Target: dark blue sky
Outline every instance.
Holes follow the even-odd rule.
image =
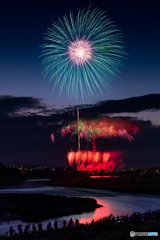
[[[159,93],[160,89],[160,53],[159,49],[160,35],[159,26],[160,20],[159,11],[160,3],[158,0],[148,1],[121,1],[117,0],[99,1],[41,1],[32,1],[5,1],[1,3],[0,10],[0,27],[1,31],[0,46],[0,78],[1,84],[0,91],[0,95],[31,96],[42,98],[47,103],[54,105],[62,105],[73,104],[73,101],[68,98],[64,93],[60,98],[56,90],[52,95],[52,82],[48,86],[49,79],[42,76],[42,72],[41,59],[38,58],[41,54],[42,49],[39,47],[44,43],[43,38],[43,33],[45,33],[48,27],[51,27],[52,22],[58,20],[58,17],[62,18],[63,14],[68,14],[70,10],[76,14],[79,9],[87,8],[91,3],[93,9],[97,7],[103,11],[107,11],[109,16],[116,24],[121,31],[124,37],[129,60],[124,61],[125,68],[121,69],[120,80],[115,78],[115,80],[112,84],[112,88],[109,92],[104,89],[103,95],[99,95],[86,100],[85,103],[94,103],[102,100],[113,99],[121,99],[129,97],[139,96],[152,93]],[[79,100],[77,104],[81,102]]]
[[[156,105],[159,99],[160,89],[160,33],[159,29],[160,21],[160,13],[159,15],[160,4],[159,0],[146,1],[100,0],[90,1],[86,0],[78,1],[51,1],[47,0],[43,1],[16,1],[6,0],[1,2],[0,7],[0,110],[2,114],[0,118],[0,160],[6,164],[11,163],[16,163],[20,164],[29,163],[63,166],[67,166],[66,153],[70,150],[71,144],[58,138],[55,145],[51,142],[50,137],[51,132],[56,133],[56,128],[60,127],[67,122],[68,118],[62,114],[58,113],[54,115],[56,108],[61,109],[70,105],[79,105],[83,102],[69,99],[64,93],[60,98],[57,89],[52,95],[52,82],[48,86],[49,79],[43,77],[40,56],[42,52],[40,46],[44,43],[43,36],[49,26],[50,28],[53,21],[57,21],[59,16],[61,19],[64,14],[68,14],[70,10],[76,14],[81,9],[88,8],[91,3],[94,10],[97,6],[101,11],[107,11],[109,17],[114,21],[123,34],[128,55],[128,60],[124,61],[125,68],[121,69],[120,79],[115,79],[109,92],[103,90],[103,95],[99,95],[85,100],[84,104],[94,104],[101,101],[127,99],[127,107],[118,111],[114,104],[112,110],[112,103],[108,108],[104,105],[105,112],[111,116],[123,116],[136,119],[144,126],[142,134],[133,145],[121,145],[121,150],[130,152],[130,156],[126,155],[127,166],[137,166],[141,167],[150,166],[159,166],[160,152],[159,148],[160,142],[159,134],[160,130],[160,104]],[[147,95],[147,104],[154,99],[151,94],[158,94],[152,104],[148,107],[141,104],[142,98],[136,98],[135,108],[133,108],[130,98],[140,96]],[[117,106],[123,106],[124,102],[116,101]],[[101,113],[99,107],[96,113]]]

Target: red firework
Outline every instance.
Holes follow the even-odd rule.
[[[70,139],[72,139],[75,135],[79,134],[80,138],[84,138],[88,140],[88,141],[92,141],[93,151],[80,151],[80,147],[78,152],[72,152],[67,153],[67,157],[70,167],[75,162],[78,170],[88,171],[92,172],[95,170],[99,171],[103,169],[107,171],[112,171],[116,168],[123,168],[124,165],[120,156],[120,153],[114,152],[100,152],[96,151],[96,147],[95,142],[96,138],[105,138],[122,137],[127,139],[130,141],[134,141],[133,135],[137,134],[139,130],[135,122],[127,119],[113,118],[101,117],[101,118],[85,120],[80,120],[76,121],[65,127],[61,128],[61,134],[64,138],[68,134],[70,134]]]
[[[72,151],[67,153],[67,158],[70,166],[72,166],[74,162],[75,162],[79,171],[87,171],[92,172],[96,170],[99,172],[100,170],[111,171],[115,170],[117,168],[122,168],[126,165],[124,165],[119,152],[102,152],[96,151],[98,152],[86,151],[78,151],[76,152]]]

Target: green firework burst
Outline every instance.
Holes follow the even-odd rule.
[[[58,22],[53,22],[52,27],[48,29],[44,37],[45,43],[42,47],[43,50],[42,55],[43,59],[42,64],[44,68],[43,72],[45,76],[49,76],[50,82],[53,81],[53,91],[57,86],[61,94],[63,89],[65,89],[68,96],[78,99],[79,95],[83,99],[89,96],[93,96],[99,92],[102,94],[102,89],[109,89],[114,78],[118,76],[119,68],[123,66],[122,61],[126,54],[124,49],[125,49],[120,31],[116,27],[104,12],[99,11],[98,9],[92,10],[88,7],[88,11],[80,10],[74,20],[73,13],[70,12],[69,18],[65,15],[62,20],[60,18]]]

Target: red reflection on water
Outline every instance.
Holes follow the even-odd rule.
[[[119,176],[90,176],[90,178],[119,178]]]
[[[108,202],[106,206],[106,201],[104,200],[105,201],[101,200],[99,200],[96,202],[100,205],[102,205],[102,207],[96,209],[94,212],[86,214],[86,218],[84,217],[79,219],[79,222],[84,224],[89,223],[93,222],[91,221],[94,220],[94,222],[99,221],[101,218],[109,216],[112,212],[113,211]],[[84,212],[83,215],[84,216],[85,216]]]

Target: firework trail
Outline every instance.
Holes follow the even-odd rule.
[[[78,99],[81,95],[82,99],[95,95],[99,91],[102,95],[102,89],[108,89],[109,91],[111,81],[116,77],[119,72],[119,68],[123,66],[122,61],[125,56],[125,52],[121,34],[119,30],[115,26],[105,13],[98,10],[98,8],[92,11],[89,7],[88,10],[80,10],[75,18],[71,12],[68,19],[66,15],[57,22],[53,22],[52,27],[47,30],[44,39],[46,42],[42,47],[42,58],[43,56],[42,64],[44,68],[43,72],[45,76],[49,76],[50,82],[53,80],[53,90],[57,87],[61,93],[64,87],[68,96]]]
[[[51,139],[54,144],[55,142],[55,140],[53,132],[51,135]]]

